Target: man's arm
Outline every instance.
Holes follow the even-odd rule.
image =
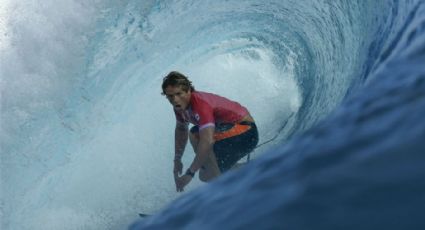
[[[188,124],[178,122],[176,123],[175,134],[175,160],[180,160],[184,152],[188,139]]]
[[[195,158],[193,162],[190,167],[190,172],[195,172],[199,170],[204,164],[208,158],[209,154],[213,154],[213,150],[214,138],[213,136],[215,128],[213,127],[207,127],[205,128],[200,130],[199,133],[200,138],[199,141],[197,148],[197,153]]]

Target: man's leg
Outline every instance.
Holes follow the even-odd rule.
[[[207,182],[213,179],[221,174],[221,173],[218,166],[216,158],[214,154],[210,154],[206,162],[201,168],[199,171],[199,179],[204,182]],[[189,136],[190,142],[194,150],[195,154],[197,154],[197,148],[199,141],[199,133],[195,133],[189,132]]]
[[[255,123],[244,124],[236,124],[230,129],[223,131],[219,134],[225,136],[229,133],[233,135],[233,136],[217,140],[214,145],[214,150],[216,158],[220,160],[220,169],[225,172],[233,168],[238,168],[238,161],[244,157],[249,153],[254,150],[258,142],[258,131],[256,127]],[[235,135],[234,134],[240,131],[242,132]]]

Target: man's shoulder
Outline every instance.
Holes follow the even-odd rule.
[[[213,107],[213,106],[215,103],[217,95],[210,93],[202,91],[194,91],[192,94],[191,104],[191,108],[194,110],[201,110],[206,108],[204,107]]]
[[[213,95],[213,93],[202,91],[194,91],[193,90],[192,95],[194,95],[198,97],[202,96]]]
[[[210,100],[214,100],[219,98],[223,98],[223,97],[217,94],[209,92],[201,91],[195,91],[191,94],[197,99],[199,99],[207,101]]]

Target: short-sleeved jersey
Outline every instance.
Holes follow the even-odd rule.
[[[207,127],[214,126],[217,122],[218,124],[225,123],[235,123],[242,120],[246,116],[249,114],[247,109],[243,106],[236,102],[215,94],[205,92],[195,91],[191,93],[190,103],[188,107],[185,111],[178,111],[174,109],[175,114],[177,122],[187,123],[188,122],[199,126],[199,130]]]

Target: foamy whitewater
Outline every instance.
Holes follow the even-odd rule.
[[[340,1],[278,0],[261,1],[213,0],[140,1],[134,0],[64,0],[59,3],[52,0],[0,0],[0,98],[1,102],[0,139],[0,229],[56,230],[61,229],[360,229],[424,229],[425,185],[425,121],[425,2],[420,0]],[[262,145],[252,153],[250,163],[206,185],[195,178],[183,194],[176,193],[172,173],[175,122],[171,106],[160,94],[162,79],[172,69],[187,74],[199,90],[213,92],[237,101],[246,106],[256,120]],[[194,153],[188,145],[183,161],[186,167],[191,163]],[[143,219],[137,216],[141,212],[153,215]]]

